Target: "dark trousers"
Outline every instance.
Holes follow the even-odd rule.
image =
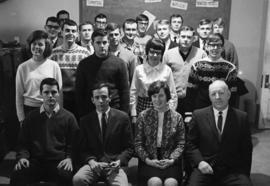
[[[252,184],[249,178],[245,174],[235,173],[229,173],[217,176],[214,174],[215,175],[207,174],[202,174],[197,168],[193,170],[193,171],[188,182],[187,186],[217,186],[215,185],[222,186],[252,186]]]
[[[30,184],[36,183],[40,181],[53,182],[57,184],[59,186],[71,186],[72,184],[72,178],[73,174],[71,171],[67,171],[62,169],[58,169],[57,166],[58,165],[60,161],[46,161],[30,160],[30,166],[27,168],[23,168],[20,170],[14,170],[11,176],[10,181],[10,186],[26,186]]]
[[[78,122],[79,120],[79,116],[77,107],[76,103],[75,94],[74,92],[63,92],[63,107],[72,113],[73,113],[77,120]]]

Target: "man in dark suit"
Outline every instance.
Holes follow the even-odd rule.
[[[189,127],[189,131],[187,137],[187,156],[193,168],[193,171],[187,186],[207,186],[215,183],[215,185],[234,186],[250,186],[252,184],[249,178],[252,156],[252,148],[251,137],[246,113],[231,107],[227,104],[230,98],[230,92],[225,82],[221,80],[215,80],[209,87],[209,95],[212,105],[208,107],[194,111]]]
[[[120,185],[118,186],[128,185],[127,177],[122,167],[127,165],[133,153],[133,142],[129,118],[127,114],[119,110],[111,108],[109,105],[110,101],[110,94],[109,85],[104,83],[97,83],[91,91],[91,99],[96,107],[96,110],[81,118],[80,127],[81,131],[80,150],[80,154],[82,159],[83,165],[73,177],[73,182],[74,186],[86,186],[90,184],[93,184],[99,180],[107,182],[111,185]]]

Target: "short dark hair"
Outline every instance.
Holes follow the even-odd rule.
[[[104,87],[107,87],[109,95],[110,96],[111,95],[111,91],[112,85],[110,83],[106,82],[99,82],[95,83],[91,89],[90,93],[91,99],[93,96],[93,91],[96,90],[100,89]]]
[[[172,14],[170,17],[170,24],[172,20],[172,18],[181,18],[182,23],[182,25],[184,21],[182,16],[179,14]]]
[[[144,14],[139,14],[136,18],[136,22],[138,23],[140,21],[145,21],[149,22],[149,20],[148,16],[147,16]]]
[[[153,38],[151,39],[146,43],[145,50],[147,56],[149,53],[150,48],[154,49],[155,50],[161,50],[162,57],[165,51],[165,44],[161,39],[157,38]]]
[[[181,27],[179,33],[181,33],[183,31],[192,31],[193,33],[193,35],[195,35],[195,31],[194,31],[193,27],[184,25],[184,26]]]
[[[57,23],[60,27],[60,22],[58,18],[54,16],[51,16],[46,19],[46,24],[45,22],[46,26],[49,21],[52,22]]]
[[[106,30],[102,29],[98,29],[94,30],[94,31],[91,37],[92,41],[94,42],[95,37],[102,36],[100,37],[104,37],[108,35],[108,32]]]
[[[166,82],[158,80],[159,81],[156,81],[150,84],[148,91],[148,95],[151,100],[151,97],[155,94],[159,93],[161,89],[165,89],[164,90],[166,96],[166,100],[168,101],[172,98],[171,97],[170,89]]]
[[[99,13],[99,14],[95,16],[94,21],[95,21],[95,23],[98,18],[103,19],[104,17],[107,21],[107,16],[105,14],[101,13]]]
[[[130,18],[126,19],[123,23],[122,27],[123,27],[124,30],[125,28],[125,24],[132,24],[136,23],[137,24],[136,20],[132,18]]]
[[[213,21],[213,25],[216,24],[219,26],[223,26],[224,28],[225,24],[224,19],[220,17],[218,18],[217,18]]]
[[[200,26],[208,24],[212,24],[212,21],[210,19],[204,18],[205,19],[201,19],[199,22],[198,26]]]
[[[52,86],[56,85],[57,87],[58,92],[59,90],[59,84],[57,80],[53,78],[46,78],[42,80],[40,84],[40,93],[42,93],[43,89],[43,85],[48,85]]]
[[[58,11],[56,16],[59,20],[60,15],[63,14],[67,14],[69,18],[70,16],[70,15],[68,11],[64,10],[59,10],[61,11]]]
[[[63,23],[62,27],[62,31],[65,25],[72,26],[76,26],[78,29],[78,27],[77,23],[73,20],[70,19],[66,19]]]
[[[115,31],[113,30],[119,29],[120,33],[121,31],[121,26],[119,24],[112,22],[107,25],[105,30],[108,32]]]
[[[87,25],[91,25],[93,28],[94,30],[94,24],[92,22],[88,21],[84,22],[79,25],[79,31],[81,31],[82,26]]]
[[[41,30],[36,30],[34,31],[28,36],[27,41],[27,45],[29,52],[30,50],[30,52],[32,56],[31,48],[31,44],[35,41],[40,39],[44,39],[45,41],[45,49],[43,53],[43,57],[46,58],[47,58],[51,55],[52,51],[52,44],[49,38],[48,39],[48,35],[45,31]]]
[[[219,41],[223,42],[222,43],[222,46],[224,46],[224,37],[219,33],[211,33],[207,39],[206,43],[208,44],[211,43],[215,43]]]

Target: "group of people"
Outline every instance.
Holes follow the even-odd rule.
[[[159,20],[155,22],[156,33],[152,35],[147,34],[149,19],[142,13],[134,19],[130,18],[125,20],[122,27],[116,23],[107,23],[107,16],[103,14],[96,15],[94,24],[88,21],[79,25],[70,19],[68,11],[62,10],[46,20],[45,30],[35,30],[27,40],[31,57],[19,66],[16,75],[16,102],[17,114],[21,127],[19,137],[17,157],[18,161],[11,176],[10,186],[22,186],[44,180],[54,181],[59,185],[72,185],[76,186],[91,185],[99,181],[104,181],[111,185],[128,186],[128,180],[125,169],[133,156],[138,157],[138,185],[157,186],[161,185],[170,186],[182,185],[183,164],[191,166],[187,186],[201,186],[213,184],[222,185],[252,185],[249,178],[251,165],[252,147],[250,132],[246,114],[230,106],[237,106],[238,97],[247,92],[243,82],[237,77],[238,65],[238,58],[233,44],[223,38],[224,21],[220,18],[213,21],[204,18],[198,23],[197,35],[192,27],[183,25],[182,15],[172,15],[169,20]],[[185,120],[188,113],[192,113],[191,121]]]

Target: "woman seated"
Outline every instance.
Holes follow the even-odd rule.
[[[149,86],[148,93],[154,106],[145,110],[140,113],[138,117],[135,129],[135,150],[139,158],[138,173],[138,177],[139,185],[144,185],[146,182],[148,186],[159,186],[163,185],[168,186],[175,186],[181,183],[182,175],[181,164],[180,158],[183,152],[185,141],[185,131],[182,116],[168,106],[168,101],[171,97],[170,90],[167,84],[161,81],[155,81]]]
[[[163,41],[159,39],[153,38],[148,41],[145,48],[146,58],[143,64],[137,66],[135,69],[130,90],[130,103],[131,109],[132,123],[136,122],[137,115],[142,111],[148,108],[152,107],[152,103],[150,97],[148,97],[147,93],[149,85],[155,81],[159,80],[164,81],[168,84],[171,93],[170,98],[169,104],[170,102],[170,108],[176,109],[177,105],[177,95],[172,72],[169,66],[163,63],[162,62],[163,55],[165,50],[165,45]]]

